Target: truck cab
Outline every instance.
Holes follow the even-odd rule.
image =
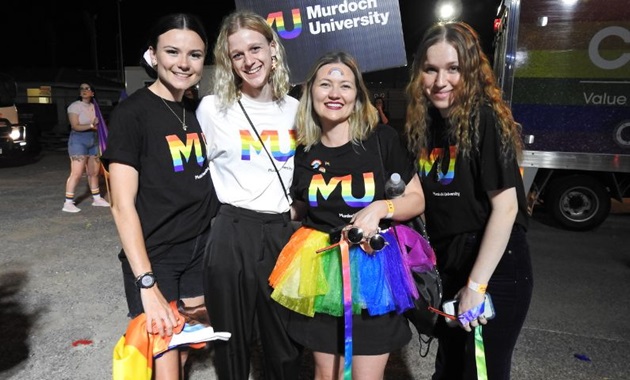
[[[18,109],[15,104],[15,100],[17,93],[17,85],[14,79],[10,76],[6,74],[0,73],[0,164],[9,164],[24,163],[38,156],[40,152],[36,134],[31,134],[32,130],[28,124],[21,122]]]
[[[521,124],[525,147],[521,165],[530,208],[541,206],[564,228],[574,230],[589,230],[597,227],[605,220],[611,210],[611,200],[620,201],[630,196],[630,10],[625,0],[607,0],[604,5],[595,1],[557,0],[503,0],[495,21],[494,66],[498,81],[517,121]]]

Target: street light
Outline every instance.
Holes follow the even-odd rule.
[[[457,19],[461,13],[461,2],[457,0],[442,0],[437,3],[435,11],[437,19],[441,21],[451,21]]]

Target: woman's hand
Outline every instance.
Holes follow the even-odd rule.
[[[477,292],[465,286],[459,291],[455,297],[459,300],[459,306],[457,312],[456,310],[458,316],[462,315],[479,306],[485,302],[485,294]],[[488,322],[483,315],[483,313],[480,315],[474,315],[468,320],[463,322],[460,318],[459,323],[462,328],[468,332],[472,331],[472,327],[476,327],[480,324],[484,325]]]
[[[349,223],[353,226],[359,228],[363,231],[364,237],[368,239],[378,232],[380,220],[387,215],[387,207],[384,201],[376,201],[354,214]]]
[[[178,321],[170,305],[159,290],[157,284],[151,288],[140,290],[143,307],[146,317],[146,326],[148,334],[158,334],[163,337],[172,335],[174,327],[178,326]]]

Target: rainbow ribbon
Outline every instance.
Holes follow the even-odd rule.
[[[106,150],[106,146],[108,134],[108,129],[99,107],[98,103],[94,98],[93,101],[95,111],[95,115],[99,121],[97,125],[97,131],[99,143],[98,147],[99,149],[99,157]]]
[[[350,266],[349,245],[345,239],[342,239],[339,243],[341,254],[343,289],[344,313],[344,367],[344,380],[352,380],[352,360],[353,350],[352,327],[352,292]]]
[[[485,352],[482,334],[482,325],[478,325],[475,329],[475,336],[474,334],[475,342],[475,356],[477,372],[477,380],[487,380],[487,370],[485,356]]]
[[[478,318],[480,316],[484,314],[485,308],[485,298],[480,304],[459,315],[457,317],[460,323],[463,325],[467,324]]]

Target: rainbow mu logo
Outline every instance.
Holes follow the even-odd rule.
[[[293,24],[293,29],[289,31],[286,28],[284,17],[282,11],[273,12],[268,14],[267,19],[267,23],[273,28],[275,23],[275,28],[280,38],[285,39],[292,39],[296,38],[301,34],[302,28],[302,22],[300,10],[297,8],[291,9],[291,13]]]

